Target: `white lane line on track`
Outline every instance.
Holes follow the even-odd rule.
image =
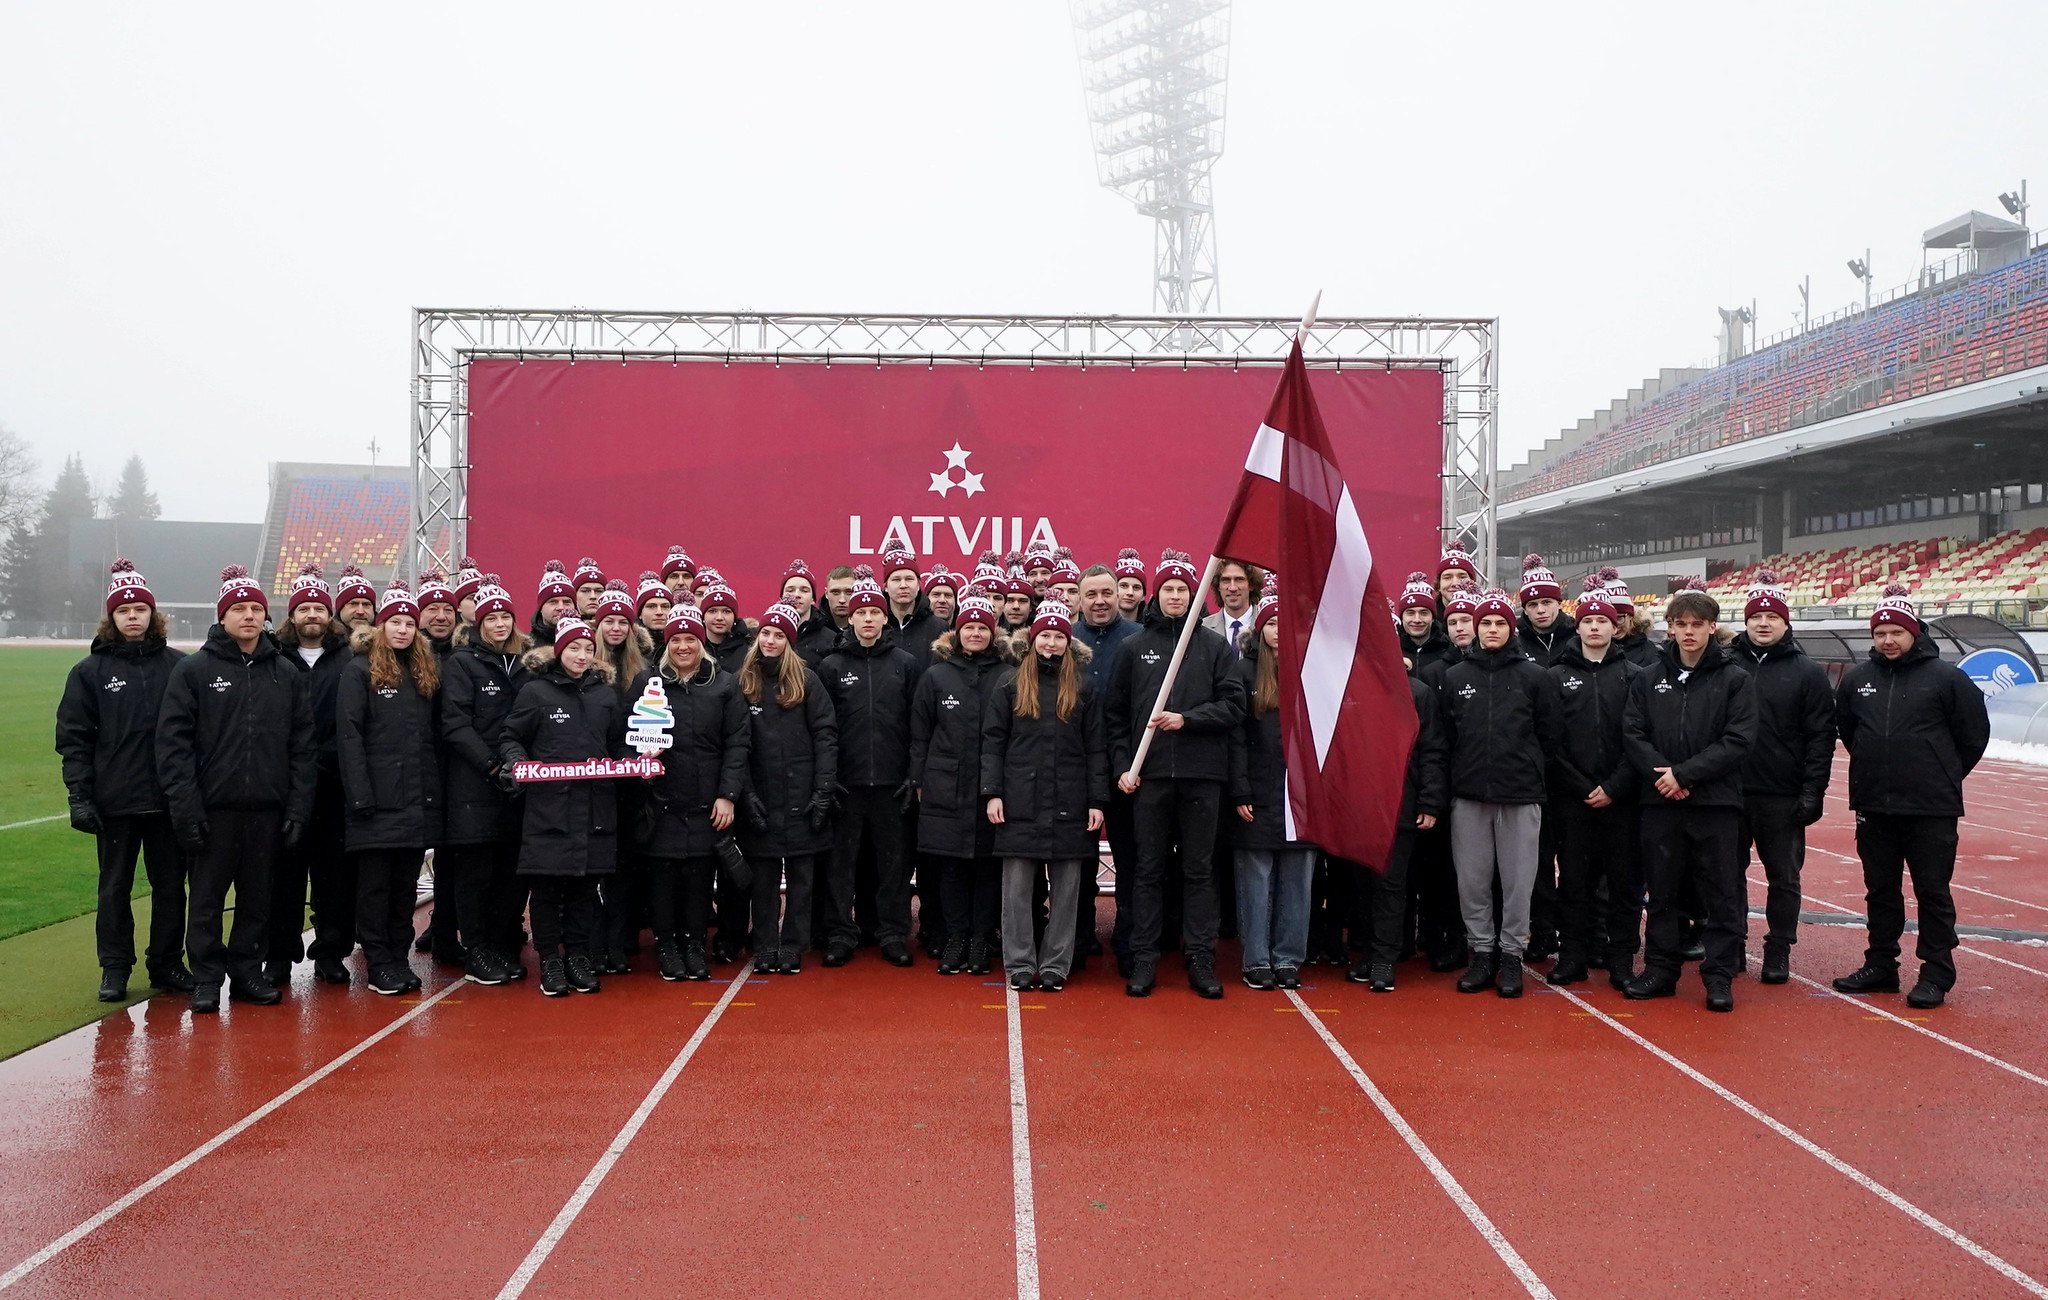
[[[0,1276],[0,1291],[10,1287],[89,1234],[378,1043],[426,1012],[433,1004],[465,984],[457,978],[412,1008],[296,1083],[128,1193]]]
[[[2041,911],[2048,912],[2048,906],[2011,898],[1978,888],[1951,881],[1950,888],[1962,890],[2004,902]]]
[[[1793,979],[1863,1011],[1894,1022],[1961,1052],[2043,1087],[2048,1087],[2048,1078],[2044,1078],[1983,1051],[1948,1037],[1873,1003],[1844,994],[1828,985],[1793,972]],[[1758,961],[1761,955],[1754,955]]]
[[[1294,990],[1286,990],[1286,996],[1379,1111],[1529,1294],[1540,1300],[1554,1300],[1554,1295],[1489,1218],[1303,999]]]
[[[1567,988],[1558,988],[1557,992],[1600,1021],[1749,1116],[1961,1249],[2037,1297],[2048,1300],[2048,1286],[1940,1220],[1683,1061]]]
[[[522,1294],[541,1268],[702,1044],[753,972],[753,960],[748,960],[641,1102],[497,1295],[499,1300],[512,1300]]]
[[[64,819],[69,814],[54,814],[0,825],[0,831],[16,829]]]
[[[1037,1237],[1035,1223],[1035,1193],[1032,1169],[1020,1002],[1016,989],[1006,989],[1006,1000],[1016,1274],[1016,1287],[1019,1300],[1039,1300],[1040,1290]]]

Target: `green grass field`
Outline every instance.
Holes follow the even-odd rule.
[[[97,871],[93,838],[71,829],[54,740],[54,715],[66,674],[85,651],[76,648],[0,647],[0,828],[0,874],[0,940],[95,910]]]

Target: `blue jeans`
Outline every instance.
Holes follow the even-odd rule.
[[[1235,853],[1239,923],[1245,969],[1280,966],[1299,967],[1306,958],[1315,849],[1300,847],[1274,850],[1238,848]]]

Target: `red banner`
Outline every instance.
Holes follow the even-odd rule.
[[[1221,522],[1242,469],[1246,436],[1267,406],[1278,372],[1274,367],[938,366],[594,361],[476,361],[469,370],[469,551],[486,570],[502,573],[525,618],[544,561],[594,555],[609,575],[632,581],[676,542],[734,583],[745,613],[756,616],[779,592],[780,573],[798,555],[821,574],[837,563],[872,563],[887,546],[906,542],[921,560],[968,572],[981,549],[1016,550],[1039,536],[1071,548],[1084,567],[1135,545],[1150,563],[1169,544],[1200,553]],[[1433,568],[1439,549],[1442,378],[1435,370],[1313,370],[1312,387],[1376,551],[1389,574]]]

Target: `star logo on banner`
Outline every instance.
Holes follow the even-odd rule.
[[[983,483],[984,475],[967,471],[966,463],[971,453],[960,446],[957,440],[952,448],[942,453],[947,458],[946,470],[930,474],[930,490],[944,497],[955,487],[961,488],[969,498],[985,489]],[[954,469],[960,470],[960,476],[956,479],[953,474]]]

